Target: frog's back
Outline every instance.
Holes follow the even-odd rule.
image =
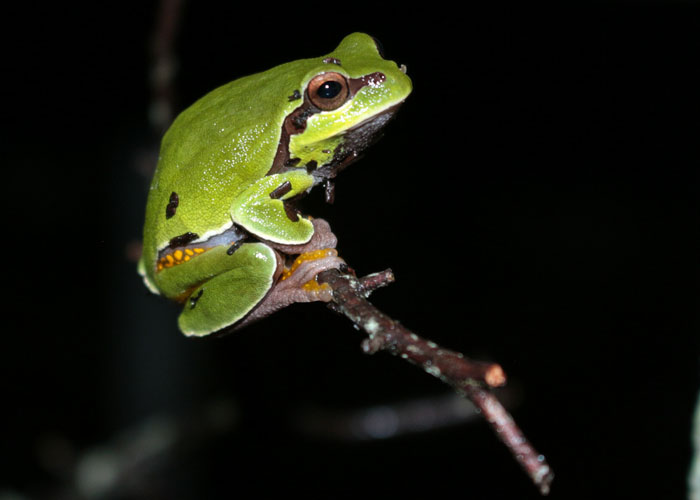
[[[219,194],[233,196],[267,173],[276,153],[284,117],[284,105],[264,98],[264,94],[275,91],[271,88],[279,85],[274,76],[275,69],[266,72],[238,79],[214,90],[199,100],[179,115],[163,138],[158,169],[153,184],[176,186],[193,197],[201,196],[203,201],[217,199],[216,205],[220,206]]]
[[[235,197],[256,181],[268,173],[277,152],[284,118],[300,104],[300,100],[290,99],[300,84],[299,79],[305,72],[303,61],[279,66],[264,72],[244,77],[219,87],[197,101],[179,115],[163,138],[158,165],[150,188],[145,229],[144,254],[145,261],[154,262],[157,253],[173,235],[188,233],[202,234],[215,228],[230,225],[231,218],[228,210]],[[166,218],[167,207],[172,206],[173,196],[177,204],[171,216]]]

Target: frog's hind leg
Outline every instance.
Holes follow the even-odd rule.
[[[328,284],[317,284],[316,277],[322,271],[339,268],[344,264],[344,260],[338,256],[337,251],[331,247],[302,254],[296,259],[291,267],[285,270],[268,294],[235,328],[239,328],[249,323],[269,315],[294,303],[313,302],[319,301],[328,302],[333,298],[332,290]]]
[[[225,328],[241,320],[265,298],[277,278],[279,265],[277,253],[266,245],[259,243],[245,243],[230,256],[232,264],[230,269],[214,276],[195,288],[186,300],[178,321],[181,331],[188,336],[204,336]]]
[[[328,285],[318,285],[315,277],[324,270],[341,267],[344,263],[333,247],[338,243],[327,222],[322,219],[313,219],[315,232],[309,243],[297,245],[284,245],[269,243],[245,243],[230,256],[222,257],[227,263],[227,269],[222,272],[220,267],[212,268],[211,278],[192,290],[185,302],[179,321],[180,328],[187,336],[203,336],[225,329],[228,333],[296,302],[328,301],[332,299],[332,292]],[[283,270],[283,258],[279,253],[297,257],[288,269]],[[208,251],[205,255],[215,252],[226,253],[224,248]],[[211,259],[218,266],[222,260]]]
[[[325,220],[318,218],[312,220],[314,231],[312,239],[305,244],[295,245],[267,244],[284,254],[296,257],[289,267],[285,269],[269,293],[251,313],[238,324],[236,328],[266,316],[293,303],[321,301],[326,302],[332,300],[332,291],[328,285],[321,285],[317,283],[316,276],[323,271],[341,267],[344,262],[335,249],[337,239],[331,230],[329,225]]]

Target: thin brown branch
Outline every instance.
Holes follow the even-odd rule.
[[[366,295],[367,295],[377,289],[388,285],[394,282],[395,278],[392,271],[388,268],[387,270],[365,276],[360,279],[360,283]]]
[[[494,394],[483,388],[472,386],[460,392],[477,406],[503,443],[507,446],[517,461],[538,487],[542,495],[547,495],[550,490],[550,485],[555,475],[547,463],[544,456],[538,453],[527,439],[512,417],[506,410]]]
[[[373,290],[392,282],[394,278],[390,270],[358,279],[352,274],[333,269],[319,274],[319,282],[328,284],[333,290],[333,300],[329,306],[349,319],[369,335],[362,343],[363,351],[370,354],[385,350],[422,368],[428,373],[450,385],[460,394],[472,401],[530,477],[543,495],[548,494],[553,474],[544,457],[533,448],[513,419],[498,400],[487,388],[504,385],[506,378],[499,364],[469,360],[460,353],[443,348],[433,342],[423,339],[377,309],[366,299]]]
[[[420,337],[377,309],[365,299],[370,292],[378,287],[380,283],[386,284],[394,280],[390,271],[375,274],[359,280],[351,275],[332,270],[319,274],[319,281],[328,283],[334,290],[333,308],[342,313],[367,332],[369,337],[363,341],[362,348],[366,353],[371,354],[384,350],[420,366],[428,373],[459,389],[472,385],[484,384],[490,387],[497,387],[505,384],[505,374],[498,364],[470,360],[460,353],[443,348],[433,342]]]

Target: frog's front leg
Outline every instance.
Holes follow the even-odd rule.
[[[307,219],[311,224],[313,229],[313,233],[310,240],[306,243],[300,244],[285,244],[262,240],[267,244],[283,254],[290,256],[299,255],[325,249],[334,249],[337,245],[337,238],[332,231],[328,222],[320,218]]]
[[[332,300],[332,291],[328,285],[319,285],[316,281],[316,276],[323,271],[338,268],[344,264],[344,260],[338,256],[336,248],[337,238],[332,232],[328,223],[324,220],[319,218],[311,221],[314,231],[313,235],[308,243],[298,245],[278,244],[269,242],[265,243],[275,249],[280,257],[279,261],[285,261],[284,257],[297,257],[288,265],[284,266],[276,282],[266,296],[234,329],[237,329],[249,323],[262,318],[293,303],[321,301],[326,302]]]
[[[309,190],[314,185],[314,179],[303,170],[296,170],[263,177],[251,185],[236,197],[231,206],[230,213],[233,221],[257,237],[266,241],[287,245],[297,245],[309,242],[314,232],[314,228],[310,220],[299,216],[295,210],[288,204],[288,200]]]

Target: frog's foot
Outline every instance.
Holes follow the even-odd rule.
[[[296,258],[290,267],[284,270],[276,285],[277,289],[281,292],[295,298],[294,302],[328,301],[332,300],[332,292],[327,284],[319,285],[316,280],[316,276],[321,272],[330,269],[339,268],[344,262],[333,247],[303,253]]]
[[[276,311],[294,303],[301,302],[330,301],[333,295],[330,286],[326,284],[319,284],[316,280],[316,276],[323,271],[338,268],[345,264],[343,259],[338,256],[337,251],[332,247],[303,253],[296,258],[290,267],[284,270],[275,284],[260,304],[239,324],[237,328],[251,322],[269,315]]]

